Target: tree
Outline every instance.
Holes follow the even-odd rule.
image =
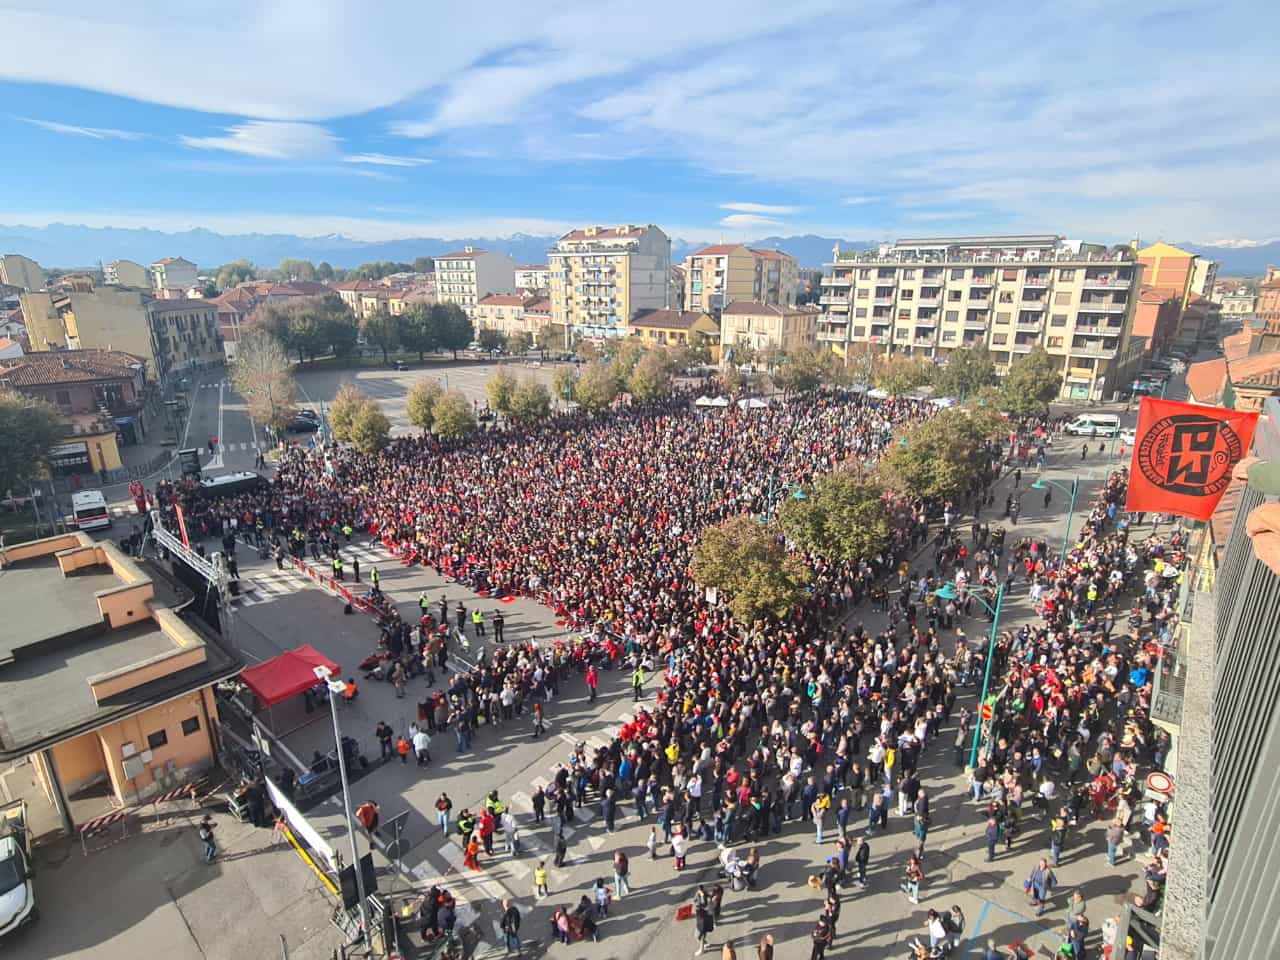
[[[522,331],[517,331],[508,335],[507,340],[507,348],[514,355],[520,356],[526,354],[533,346],[532,336],[528,332]]]
[[[791,354],[774,379],[785,393],[811,393],[821,385],[827,373],[826,361],[815,350],[806,347]]]
[[[871,475],[856,467],[843,467],[819,477],[804,499],[786,498],[779,510],[780,525],[788,537],[802,546],[828,558],[852,561],[872,558],[884,549],[888,541],[889,523],[883,486]]]
[[[595,410],[605,408],[615,400],[619,389],[618,382],[612,365],[599,361],[585,366],[576,384],[574,398],[586,410]]]
[[[507,338],[503,332],[492,328],[482,328],[476,334],[475,340],[479,345],[482,351],[489,353],[505,347]]]
[[[332,280],[334,277],[334,268],[327,261],[323,261],[315,267],[316,279],[321,281]]]
[[[442,395],[436,402],[433,409],[434,427],[439,436],[450,439],[463,436],[475,430],[476,422],[471,403],[459,390],[452,390]]]
[[[385,447],[389,434],[390,422],[374,400],[367,398],[356,411],[348,431],[349,439],[353,446],[364,453],[373,453]]]
[[[558,331],[554,325],[548,324],[537,330],[534,338],[537,349],[544,353],[557,349],[563,344],[563,331]]]
[[[1049,402],[1059,396],[1062,386],[1062,371],[1042,347],[1038,345],[1020,359],[1013,361],[1000,387],[1000,404],[1002,409],[1012,414],[1041,416],[1047,414]]]
[[[466,348],[474,340],[474,329],[471,321],[457,304],[435,304],[432,309],[436,339],[441,348],[451,351],[456,361],[458,351]]]
[[[237,259],[221,266],[216,272],[216,285],[221,289],[225,290],[245,281],[253,279],[255,270],[253,263],[246,259]]]
[[[517,382],[514,376],[503,367],[499,367],[495,372],[486,385],[486,391],[490,407],[498,413],[505,416],[511,412],[511,403],[512,397],[517,387]]]
[[[735,365],[730,364],[723,367],[720,372],[719,379],[723,389],[730,397],[736,397],[743,393],[747,385],[746,378]]]
[[[282,280],[287,281],[293,279],[310,281],[316,279],[316,267],[308,260],[287,258],[282,260],[276,271]]]
[[[551,413],[551,395],[545,384],[532,379],[521,380],[510,398],[510,415],[516,421],[526,423],[544,419]]]
[[[777,368],[786,362],[787,358],[786,352],[776,345],[770,343],[757,353],[756,361],[767,372],[771,373]]]
[[[711,342],[707,335],[699,331],[693,333],[688,340],[688,360],[691,365],[709,365],[712,361]]]
[[[585,363],[592,363],[600,359],[602,355],[601,351],[598,345],[594,340],[583,339],[578,341],[575,347],[575,353],[579,360]]]
[[[903,443],[894,444],[881,462],[880,471],[887,486],[904,495],[954,499],[968,493],[990,468],[988,442],[1002,432],[1002,421],[994,411],[951,408],[941,410],[910,432]]]
[[[329,406],[328,420],[333,436],[338,440],[346,442],[350,439],[352,426],[358,413],[370,398],[351,383],[344,383]]]
[[[626,382],[641,359],[648,351],[643,341],[638,337],[631,336],[613,342],[612,359],[616,379],[621,383]]]
[[[47,402],[28,398],[17,393],[0,391],[0,495],[9,492],[21,495],[29,491],[31,480],[42,474],[50,449],[61,439],[65,431],[56,408]]]
[[[875,385],[890,395],[897,396],[906,394],[929,381],[931,363],[921,357],[898,354],[884,359],[875,375]]]
[[[384,365],[389,361],[389,351],[394,350],[398,343],[398,336],[397,325],[386,311],[379,310],[368,317],[365,322],[364,333],[367,340],[379,347],[382,353]]]
[[[694,551],[691,569],[695,582],[702,587],[712,587],[729,593],[732,612],[737,619],[748,623],[764,615],[783,617],[805,599],[805,587],[812,579],[812,572],[799,558],[788,553],[779,541],[776,525],[760,525],[752,516],[740,515],[719,525],[705,528]]]
[[[419,302],[411,304],[402,314],[394,318],[398,341],[404,349],[418,353],[420,363],[425,362],[425,353],[437,349],[437,339],[433,306]]]
[[[573,401],[578,379],[577,371],[571,366],[561,366],[554,371],[553,378],[553,388],[556,396],[564,401]]]
[[[320,326],[323,338],[328,341],[328,347],[336,357],[347,357],[353,352],[359,337],[359,329],[354,317],[341,304],[340,299],[335,296],[331,298],[338,301],[339,310],[327,310],[321,318]]]
[[[250,415],[259,423],[269,425],[277,431],[282,431],[294,413],[296,405],[296,389],[288,356],[281,341],[264,328],[256,327],[249,329],[239,341],[231,379],[237,391],[246,401]]]
[[[434,273],[434,260],[430,257],[416,257],[412,264],[412,271],[416,273]]]
[[[671,392],[672,385],[672,376],[670,358],[657,351],[649,351],[636,363],[626,381],[627,389],[635,399],[642,401],[652,401]]]
[[[944,365],[936,366],[932,373],[931,381],[934,386],[936,395],[964,399],[978,394],[982,387],[994,384],[997,379],[993,360],[985,343],[969,348],[959,348],[951,351]]]
[[[847,346],[844,360],[846,369],[850,372],[850,383],[857,383],[868,386],[877,384],[877,375],[887,359],[882,349],[876,344],[865,342],[853,342]]]
[[[423,378],[413,384],[406,396],[406,410],[410,423],[426,431],[431,429],[434,417],[434,406],[444,392],[439,382],[430,378]]]

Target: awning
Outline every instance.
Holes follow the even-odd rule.
[[[241,672],[240,678],[254,693],[265,706],[271,706],[304,692],[319,683],[313,668],[320,666],[325,666],[336,679],[340,671],[339,666],[307,644],[299,647]]]
[[[693,404],[698,407],[727,407],[731,401],[724,397],[699,397]]]

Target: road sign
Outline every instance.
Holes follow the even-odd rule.
[[[981,718],[985,721],[990,721],[993,715],[992,706],[988,703],[983,703],[981,710]]]

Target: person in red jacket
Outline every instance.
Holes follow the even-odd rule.
[[[486,808],[481,815],[478,828],[480,836],[486,855],[493,856],[493,838],[496,827],[496,820],[492,813]]]
[[[589,691],[590,702],[596,701],[598,682],[598,674],[594,665],[589,665],[586,672],[586,681]]]

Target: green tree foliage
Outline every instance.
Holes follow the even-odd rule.
[[[553,375],[553,388],[556,396],[563,401],[573,400],[578,379],[577,371],[571,366],[561,366],[556,369]]]
[[[507,340],[507,348],[514,355],[520,356],[525,354],[532,348],[533,344],[532,336],[528,332],[522,331],[517,331],[508,335]]]
[[[276,271],[282,281],[287,281],[293,279],[311,281],[316,279],[316,267],[308,260],[287,258],[282,260]]]
[[[395,349],[398,344],[398,325],[388,313],[380,310],[374,313],[365,320],[364,331],[366,339],[380,349],[385,363],[389,361],[389,352]]]
[[[926,497],[956,498],[968,492],[989,469],[987,443],[1002,431],[1002,422],[994,411],[952,408],[942,410],[909,433],[905,443],[895,443],[881,462],[881,475],[888,487],[902,494]]]
[[[16,495],[25,494],[29,489],[31,480],[42,474],[50,449],[59,442],[65,432],[56,408],[46,402],[28,398],[16,393],[0,391],[0,496],[11,491]]]
[[[737,397],[744,393],[747,388],[747,378],[735,365],[730,364],[723,367],[719,374],[719,379],[724,392],[731,397]]]
[[[550,414],[552,397],[546,385],[533,379],[525,379],[518,384],[510,399],[510,417],[519,422],[526,423],[544,419]]]
[[[872,476],[850,466],[820,476],[805,499],[785,498],[779,510],[779,519],[787,536],[804,547],[826,557],[852,561],[871,558],[884,549],[888,541],[889,527],[883,486]]]
[[[239,342],[235,362],[231,371],[231,379],[238,393],[245,398],[250,415],[259,423],[269,425],[281,432],[295,411],[297,390],[293,379],[291,365],[283,343],[265,328],[254,327],[247,330]]]
[[[650,401],[669,394],[672,388],[672,359],[662,351],[653,350],[645,353],[634,366],[626,381],[628,392],[636,399],[642,401]]]
[[[430,257],[416,257],[412,264],[412,270],[416,273],[434,273],[434,260]]]
[[[334,437],[338,440],[346,442],[350,439],[352,425],[357,415],[365,403],[371,401],[368,396],[351,383],[346,383],[341,386],[329,408],[328,421]]]
[[[598,361],[585,366],[576,384],[574,398],[581,406],[588,410],[597,410],[609,406],[616,398],[619,388],[613,365]]]
[[[321,296],[300,297],[266,305],[259,315],[259,323],[282,343],[287,351],[295,353],[300,362],[332,352],[339,356],[351,353],[357,335],[354,321],[339,297],[333,293]]]
[[[619,383],[625,383],[641,359],[649,352],[641,338],[630,336],[610,343],[615,376]]]
[[[811,393],[821,385],[827,374],[827,360],[812,349],[806,347],[791,354],[775,376],[778,386],[786,393]]]
[[[931,364],[922,357],[897,354],[885,359],[879,366],[875,373],[875,386],[894,396],[908,394],[929,381],[931,373]]]
[[[375,401],[367,397],[365,402],[356,410],[348,430],[349,442],[363,453],[373,453],[385,447],[389,436],[390,423]]]
[[[499,367],[492,376],[485,387],[490,407],[498,413],[505,416],[511,413],[512,407],[512,399],[517,387],[517,380],[505,367]]]
[[[435,431],[439,436],[450,439],[463,436],[475,430],[476,422],[471,403],[459,390],[451,390],[439,398],[434,405],[433,414]]]
[[[548,324],[538,329],[534,339],[537,349],[544,353],[556,350],[563,346],[563,329],[552,324]]]
[[[934,386],[936,396],[955,397],[963,399],[976,396],[983,387],[993,385],[997,379],[993,360],[985,343],[971,348],[963,347],[950,352],[945,365],[935,367],[930,380]]]
[[[406,350],[418,353],[420,363],[425,361],[425,352],[436,350],[437,342],[434,308],[426,303],[412,303],[402,314],[394,318],[399,343]]]
[[[1061,369],[1042,347],[1037,345],[1026,355],[1013,361],[1008,372],[1000,386],[1000,404],[1002,409],[1016,415],[1045,415],[1050,402],[1059,396],[1063,382]]]
[[[592,363],[600,359],[603,355],[599,346],[594,340],[582,339],[577,342],[574,349],[579,360],[585,363]]]
[[[238,259],[223,265],[216,270],[216,284],[221,290],[226,290],[238,284],[254,278],[255,270],[253,263],[246,259]]]
[[[412,272],[412,265],[406,263],[383,261],[362,264],[351,270],[347,271],[347,279],[368,280],[379,280],[386,276],[397,273]]]
[[[315,271],[317,280],[324,281],[332,280],[335,275],[334,267],[326,261],[323,261],[317,265]]]
[[[764,616],[784,617],[804,599],[806,586],[812,579],[812,571],[797,557],[788,553],[778,541],[776,526],[759,524],[750,516],[743,515],[704,529],[696,546],[691,569],[696,583],[702,587],[713,587],[728,593],[734,617],[748,623]]]
[[[704,366],[712,363],[711,342],[707,335],[701,332],[694,332],[689,338],[687,343],[689,364]]]
[[[461,307],[456,304],[436,304],[432,310],[437,342],[442,349],[451,351],[456,361],[458,351],[466,348],[475,338],[474,329],[471,321]]]
[[[482,328],[476,334],[475,340],[479,345],[481,350],[485,352],[491,352],[505,347],[507,340],[506,335],[497,329],[489,328]]]
[[[423,378],[413,384],[406,396],[406,410],[410,423],[426,431],[431,429],[434,416],[434,406],[444,392],[439,382],[430,378]]]
[[[328,349],[337,357],[347,357],[353,353],[359,336],[359,328],[355,319],[336,296],[324,298],[337,301],[338,310],[327,308],[322,316],[321,324],[324,338],[328,344]]]

